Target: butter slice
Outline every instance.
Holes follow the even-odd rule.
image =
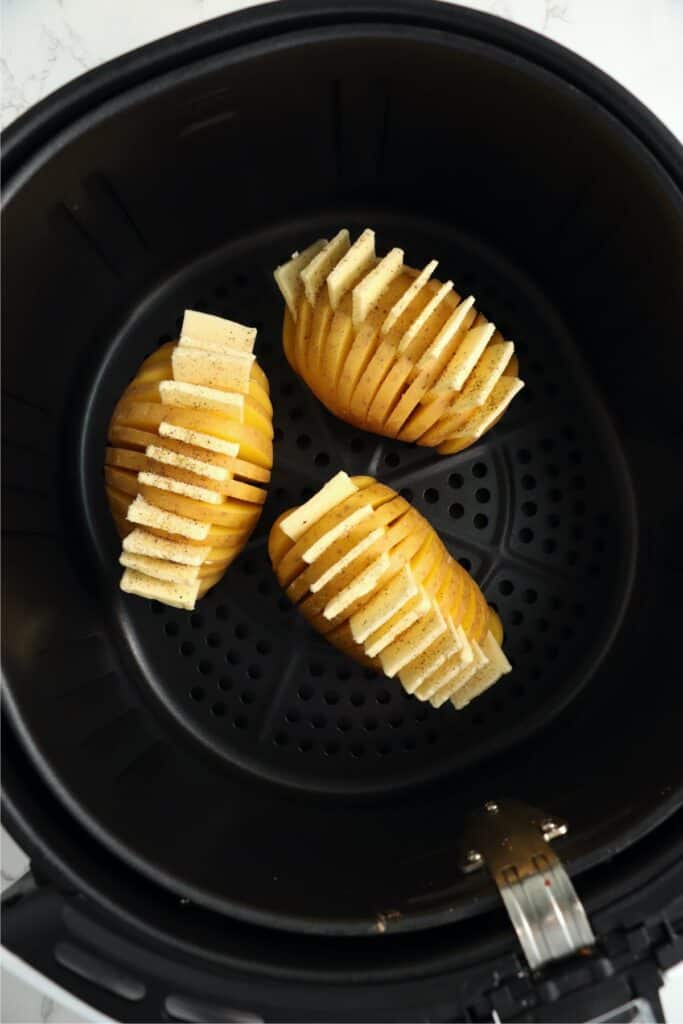
[[[368,534],[357,543],[331,566],[309,585],[310,593],[317,593],[347,566],[384,535],[385,531],[383,527],[379,527]]]
[[[360,278],[375,263],[375,232],[366,228],[332,271],[328,275],[327,282],[329,298],[332,309],[336,310],[342,298],[357,282]]]
[[[246,392],[248,388],[254,356],[247,353],[232,351],[224,353],[212,352],[206,350],[177,345],[172,354],[172,367],[174,379],[178,381],[231,391]]]
[[[344,471],[340,471],[306,502],[295,509],[285,519],[280,522],[281,529],[292,541],[296,541],[316,522],[324,515],[345,499],[359,490]]]
[[[237,457],[239,453],[239,444],[214,437],[214,436],[162,421],[159,427],[159,433],[162,437],[166,437],[214,452],[232,457]]]
[[[377,559],[357,577],[330,600],[324,609],[323,614],[326,619],[331,620],[341,614],[356,600],[372,592],[375,588],[377,583],[384,573],[389,569],[391,562],[388,554],[384,553]]]
[[[435,391],[452,390],[460,391],[485,350],[495,331],[495,325],[491,323],[483,323],[471,328],[462,340],[449,364],[434,385]]]
[[[246,353],[252,353],[257,333],[256,328],[252,328],[221,317],[192,310],[186,310],[184,316],[181,332],[181,344],[189,344],[204,345],[209,348],[221,351],[235,350]]]
[[[199,566],[205,561],[209,554],[210,548],[163,538],[142,529],[136,528],[123,539],[123,550],[133,554],[148,556],[152,558],[163,559],[184,565]]]
[[[156,445],[149,445],[145,452],[148,459],[179,468],[216,481],[224,481],[228,479],[229,473],[225,467],[218,466]]]
[[[175,380],[167,380],[159,383],[159,387],[162,404],[196,409],[215,410],[226,414],[242,422],[244,414],[244,394]]]
[[[447,281],[441,286],[428,302],[420,313],[406,330],[401,338],[398,347],[398,353],[405,351],[423,328],[446,296],[453,288],[453,281]]]
[[[353,288],[352,299],[352,317],[354,325],[358,325],[365,320],[383,292],[396,277],[400,274],[403,267],[404,250],[395,247]]]
[[[380,653],[380,659],[384,673],[392,678],[406,665],[420,654],[433,643],[436,638],[446,631],[447,626],[438,604],[433,604],[431,613],[424,616]]]
[[[287,262],[277,267],[274,273],[274,278],[294,320],[297,320],[299,299],[302,289],[301,272],[324,247],[327,243],[327,239],[319,239],[301,253],[295,255]]]
[[[185,582],[173,582],[156,579],[133,569],[127,568],[124,572],[120,582],[120,589],[127,593],[150,599],[155,599],[167,605],[185,610],[194,610],[200,585],[200,580]]]
[[[404,312],[426,284],[438,266],[438,261],[432,260],[420,273],[409,287],[390,310],[382,326],[382,333],[385,334],[389,332]]]
[[[169,533],[187,537],[193,540],[205,541],[210,531],[210,524],[175,514],[159,508],[148,502],[139,494],[128,508],[127,516],[128,520],[139,525],[155,528]]]
[[[337,235],[322,248],[301,271],[300,275],[308,302],[314,306],[320,289],[324,284],[329,274],[343,257],[350,247],[349,230],[344,228],[339,231]]]
[[[406,604],[408,600],[418,594],[418,588],[409,565],[407,565],[385,585],[377,591],[365,605],[350,618],[349,623],[353,639],[361,645],[368,637],[382,626]]]
[[[328,531],[306,550],[302,554],[302,560],[308,564],[312,564],[336,541],[348,533],[357,525],[373,513],[372,505],[364,505],[357,509],[335,526]]]
[[[124,549],[119,559],[120,564],[155,578],[172,582],[188,582],[198,578],[199,567],[172,562],[165,559],[148,556],[129,552]]]
[[[221,504],[224,500],[219,493],[203,487],[179,481],[171,477],[166,477],[141,470],[138,474],[138,482],[142,484],[211,504]]]
[[[448,319],[437,336],[425,351],[417,363],[418,368],[422,369],[433,359],[438,359],[444,353],[448,346],[462,328],[465,323],[468,314],[474,305],[475,300],[473,296],[470,296],[458,304],[452,315]]]
[[[463,686],[459,687],[452,699],[454,706],[459,710],[463,708],[475,697],[479,695],[496,682],[505,674],[509,673],[513,668],[501,648],[491,633],[489,631],[482,644],[482,650],[488,661],[486,665],[480,668],[472,678]]]

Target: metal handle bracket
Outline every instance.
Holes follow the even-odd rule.
[[[583,906],[563,865],[548,843],[553,839],[566,834],[568,825],[518,801],[507,800],[499,802],[491,801],[469,815],[466,826],[466,847],[461,866],[467,874],[486,866],[497,886],[529,965],[533,969],[594,945],[595,938]]]

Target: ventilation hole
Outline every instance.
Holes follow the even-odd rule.
[[[531,677],[535,682],[541,679],[543,675],[543,672],[541,668],[536,666],[531,669]]]
[[[337,678],[341,681],[347,681],[351,678],[352,672],[350,668],[346,664],[338,667],[336,672]]]
[[[251,560],[247,560],[242,563],[241,570],[245,575],[252,575],[256,572],[257,568],[256,564]]]
[[[179,631],[179,627],[177,622],[171,620],[165,623],[164,628],[166,635],[170,637],[174,637],[178,635]]]
[[[283,487],[277,487],[274,492],[274,497],[278,502],[282,501],[286,501],[288,498],[288,494],[287,490]]]
[[[193,686],[190,691],[190,697],[194,700],[199,702],[199,701],[203,700],[206,695],[205,691],[202,687],[198,686]]]
[[[511,613],[510,620],[512,625],[520,625],[523,621],[524,617],[522,612],[519,610],[515,610]]]
[[[339,694],[335,691],[329,690],[324,693],[323,698],[326,704],[332,706],[336,705],[339,701]]]
[[[574,489],[579,490],[583,490],[586,486],[586,482],[585,478],[581,475],[576,475],[571,480],[571,485]]]
[[[311,723],[314,728],[319,729],[323,728],[327,725],[327,720],[325,716],[321,714],[317,714],[311,717]]]
[[[369,668],[365,668],[363,671],[363,675],[366,680],[372,681],[378,678],[378,673],[375,669]]]
[[[284,435],[282,428],[278,427],[274,427],[274,441],[277,442],[281,441],[283,439]]]
[[[535,502],[531,501],[523,502],[522,510],[525,515],[529,517],[536,515],[537,511],[537,506]]]
[[[569,441],[573,441],[576,437],[576,433],[573,427],[568,425],[562,428],[562,434],[565,439]]]
[[[352,724],[349,719],[343,717],[337,720],[337,728],[339,732],[345,733],[351,730]]]
[[[513,690],[514,695],[519,698],[523,697],[525,693],[525,686],[522,684],[516,684]]]
[[[405,499],[408,503],[412,502],[414,497],[413,492],[410,488],[404,487],[399,490],[399,495]]]
[[[226,656],[226,660],[230,665],[236,666],[241,663],[241,657],[239,653],[232,649],[227,652]]]
[[[598,577],[600,574],[600,569],[599,565],[595,563],[591,563],[588,567],[588,572],[590,576],[594,577]]]
[[[465,571],[470,572],[472,567],[472,564],[469,558],[464,556],[458,559],[459,563]]]
[[[408,736],[403,739],[402,746],[405,751],[411,751],[416,749],[417,745],[417,741],[416,737],[412,736]]]
[[[359,707],[364,705],[366,698],[364,693],[360,691],[356,691],[350,695],[350,700],[351,704],[355,707]]]
[[[522,487],[526,490],[531,490],[535,489],[536,485],[536,480],[534,476],[530,474],[525,474],[521,480]]]
[[[488,524],[488,516],[482,513],[477,513],[473,519],[473,523],[476,529],[484,529]]]
[[[308,501],[312,497],[315,492],[313,488],[308,486],[301,489],[300,496],[302,501]]]
[[[550,601],[550,606],[554,611],[560,610],[564,606],[564,602],[561,598],[557,596],[553,596]]]
[[[284,614],[290,612],[292,608],[291,604],[287,598],[283,596],[278,601],[278,608],[280,612]]]
[[[581,618],[585,617],[586,611],[585,606],[581,604],[575,604],[573,609],[574,613],[577,618]]]
[[[558,528],[560,524],[560,519],[559,515],[555,513],[552,513],[547,516],[547,521],[548,525],[552,528]]]
[[[390,452],[386,454],[384,461],[387,467],[391,468],[395,468],[399,466],[400,462],[400,456],[394,452]]]
[[[378,723],[376,719],[372,718],[366,718],[363,724],[364,731],[370,732],[375,731],[378,727]]]
[[[566,561],[568,565],[573,566],[578,562],[578,552],[575,550],[569,550],[566,555]]]
[[[282,747],[287,745],[289,741],[287,734],[281,731],[275,734],[273,738],[273,743],[277,746]]]
[[[309,665],[309,674],[314,677],[318,677],[322,676],[324,672],[324,668],[322,664],[318,662],[314,662]]]
[[[363,744],[355,743],[351,745],[349,751],[350,755],[355,758],[359,758],[363,756],[365,752],[365,748]]]
[[[576,500],[573,505],[573,510],[575,515],[580,516],[584,515],[586,511],[586,503],[582,500]]]
[[[527,588],[523,593],[523,600],[528,604],[534,604],[536,601],[538,596],[536,590],[532,588]]]
[[[559,648],[554,645],[549,645],[546,649],[546,655],[548,660],[552,661],[556,660],[559,655]]]
[[[314,460],[315,465],[321,467],[325,467],[329,465],[330,461],[329,455],[325,452],[318,452],[315,457]]]
[[[415,722],[420,724],[427,720],[429,713],[429,707],[425,706],[421,707],[415,715]]]
[[[201,628],[204,623],[204,619],[202,615],[197,613],[193,613],[190,618],[190,623],[192,628],[197,629]]]
[[[385,689],[381,689],[376,692],[375,698],[378,703],[384,705],[388,704],[391,700],[391,696],[389,692]]]
[[[553,463],[548,463],[545,467],[545,471],[547,476],[551,478],[555,478],[559,476],[560,471],[558,466]]]
[[[240,288],[246,287],[248,283],[248,279],[247,275],[243,272],[239,272],[235,274],[233,279],[236,286]]]
[[[246,716],[242,715],[236,715],[233,719],[233,724],[236,729],[244,730],[248,728],[248,720]]]
[[[195,652],[195,648],[194,644],[188,641],[184,641],[180,646],[180,651],[182,655],[187,657],[191,656]]]
[[[235,626],[234,630],[234,634],[237,638],[241,640],[246,639],[249,635],[249,629],[244,623],[240,623]]]
[[[471,720],[473,725],[480,726],[484,724],[485,719],[484,714],[478,713],[473,716]]]
[[[404,719],[402,715],[393,715],[389,720],[389,724],[392,728],[397,729],[401,727],[404,723]]]
[[[365,443],[362,437],[353,437],[350,443],[351,450],[355,453],[361,453],[365,447]]]
[[[596,521],[598,526],[603,529],[606,529],[609,524],[609,519],[606,514],[602,513],[596,517]]]
[[[213,666],[212,662],[208,660],[204,659],[199,662],[198,666],[198,670],[201,674],[206,675],[210,674],[212,672]]]
[[[297,437],[296,442],[298,449],[305,450],[309,448],[311,444],[311,439],[309,435],[305,434],[302,434]]]
[[[547,538],[543,540],[542,549],[545,554],[551,554],[555,552],[557,546],[555,541],[551,538]]]
[[[213,632],[208,634],[206,638],[206,642],[209,647],[215,648],[219,647],[221,642],[221,638],[219,634]]]
[[[383,742],[378,743],[376,747],[377,752],[380,757],[384,757],[388,756],[391,752],[392,748],[390,743],[386,741],[381,741]]]
[[[232,689],[234,684],[232,679],[228,676],[222,676],[218,681],[218,688],[224,692],[228,692]]]
[[[482,504],[485,504],[489,502],[491,497],[490,492],[487,488],[478,488],[475,494],[476,501]]]
[[[289,416],[292,421],[295,421],[299,419],[303,416],[303,410],[299,407],[293,407],[289,412]]]
[[[324,754],[327,756],[335,756],[339,751],[340,747],[338,742],[334,741],[329,741],[331,742],[326,743],[323,749]]]
[[[524,448],[517,451],[517,459],[519,463],[524,464],[528,464],[531,460],[531,453],[528,449]]]
[[[472,467],[472,473],[474,477],[478,478],[482,478],[486,476],[488,472],[488,469],[485,463],[481,462],[476,462]]]
[[[540,632],[547,632],[549,628],[549,621],[543,618],[540,618],[537,623],[537,627]]]
[[[306,701],[310,700],[312,697],[314,692],[312,686],[305,684],[298,689],[298,695],[301,700]]]
[[[548,492],[548,499],[554,503],[557,503],[561,501],[562,497],[562,491],[558,488],[551,488]]]
[[[540,446],[543,451],[547,453],[553,450],[555,446],[554,441],[550,438],[545,438],[540,441]]]
[[[226,706],[223,702],[219,701],[211,705],[211,714],[217,717],[223,717],[226,712]]]
[[[286,711],[285,716],[285,720],[290,724],[296,724],[300,721],[301,717],[300,713],[297,709],[293,708]]]
[[[152,601],[150,606],[152,614],[156,616],[163,614],[166,609],[163,605],[156,601]]]
[[[247,674],[251,679],[256,680],[260,679],[262,675],[262,671],[260,666],[256,664],[249,665],[247,670]]]
[[[423,497],[425,501],[430,504],[434,504],[438,502],[439,498],[439,492],[434,488],[429,488],[424,491]]]
[[[455,472],[449,475],[448,480],[449,486],[454,489],[459,489],[463,486],[464,482],[464,477],[459,472]]]
[[[526,544],[531,542],[533,540],[534,536],[533,530],[527,527],[519,530],[519,538],[521,542]]]
[[[281,385],[280,389],[282,396],[289,397],[293,395],[295,388],[293,382],[286,382]]]
[[[599,554],[605,552],[606,542],[602,539],[598,538],[594,543],[593,547],[594,547],[595,552]]]
[[[501,594],[508,596],[513,593],[514,589],[513,582],[507,579],[505,579],[500,581],[498,588]]]
[[[533,641],[528,637],[524,637],[521,642],[521,648],[522,652],[526,654],[531,652],[534,646]]]
[[[313,743],[311,739],[303,738],[298,742],[297,747],[298,751],[303,753],[307,753],[311,751],[313,747]]]
[[[426,734],[426,739],[429,744],[433,745],[437,742],[438,738],[438,732],[434,729],[429,729]]]
[[[449,509],[449,513],[453,519],[457,519],[461,518],[464,514],[464,507],[461,503],[457,502],[452,504]]]
[[[272,591],[272,587],[269,581],[264,579],[259,582],[257,589],[260,595],[266,597],[270,595]]]
[[[268,655],[272,650],[271,646],[267,641],[263,640],[259,640],[256,645],[256,649],[259,654],[264,655]]]

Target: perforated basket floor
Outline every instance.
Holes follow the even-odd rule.
[[[101,474],[88,469],[101,463],[107,423],[115,398],[147,353],[176,335],[184,308],[192,307],[258,326],[257,355],[269,377],[275,417],[275,465],[268,501],[254,537],[218,586],[189,615],[134,598],[124,600],[123,634],[141,666],[139,682],[206,748],[263,776],[307,788],[350,792],[379,791],[427,780],[468,765],[540,729],[588,682],[611,638],[633,550],[619,511],[627,506],[626,484],[613,435],[574,344],[546,300],[494,252],[433,224],[370,214],[302,223],[245,240],[189,268],[155,296],[116,338],[97,376],[85,423],[82,488],[93,550],[112,588],[118,584],[118,542],[104,502]],[[475,294],[479,306],[516,344],[525,388],[501,423],[475,447],[453,457],[359,432],[332,417],[288,368],[279,344],[283,308],[270,271],[292,251],[343,224],[358,230],[370,223],[378,230],[379,251],[399,243],[413,266],[438,257],[440,279],[454,278],[458,290]],[[284,509],[305,499],[337,470],[375,475],[412,501],[439,532],[453,554],[470,570],[502,618],[513,673],[461,713],[449,706],[436,710],[403,693],[400,685],[361,668],[312,632],[281,592],[267,559],[266,540],[272,521]]]

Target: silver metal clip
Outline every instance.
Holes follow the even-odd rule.
[[[594,944],[595,939],[583,906],[566,871],[549,844],[550,840],[566,834],[568,825],[518,801],[506,800],[498,802],[491,801],[469,815],[465,829],[466,845],[461,865],[463,872],[470,873],[486,865],[497,885],[529,965],[533,969]]]

